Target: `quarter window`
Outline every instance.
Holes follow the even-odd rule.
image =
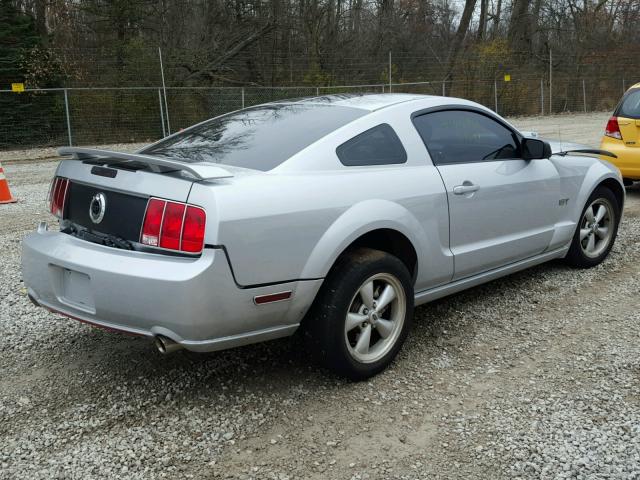
[[[428,150],[435,165],[458,163],[466,163],[506,159],[521,158],[518,139],[512,131],[498,122],[483,114],[464,110],[448,110],[429,113],[415,117],[413,121]]]
[[[400,140],[394,130],[387,124],[381,124],[366,131],[345,142],[336,149],[336,153],[341,162],[346,166],[356,166],[396,164],[406,163],[407,158],[407,154]]]

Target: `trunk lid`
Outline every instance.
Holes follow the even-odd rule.
[[[74,154],[72,160],[62,160],[55,175],[69,179],[68,193],[65,204],[63,220],[71,223],[73,231],[88,240],[109,244],[105,237],[114,237],[116,246],[119,239],[129,242],[139,242],[148,200],[152,197],[186,203],[193,183],[218,178],[227,178],[234,175],[220,167],[209,165],[186,165],[166,159],[126,153],[97,150],[64,148],[59,152],[64,155]],[[94,199],[101,194],[104,202],[103,214],[99,221],[92,217],[90,210]]]

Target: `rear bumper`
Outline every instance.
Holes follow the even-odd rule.
[[[33,301],[46,308],[97,326],[150,337],[164,335],[192,351],[213,351],[289,335],[294,332],[320,287],[321,280],[291,282],[256,288],[241,288],[236,285],[224,251],[217,249],[208,249],[197,259],[184,258],[115,249],[87,242],[59,232],[51,232],[41,227],[37,232],[27,235],[23,242],[22,265],[24,282]],[[257,306],[253,303],[254,296],[270,294],[288,290],[292,291],[291,300]]]
[[[615,165],[621,172],[623,177],[635,180],[640,180],[640,147],[633,147],[625,145],[623,141],[604,136],[602,140],[600,148],[611,152],[617,155],[617,159],[606,156],[600,157],[604,160]]]

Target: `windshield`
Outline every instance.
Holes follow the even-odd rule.
[[[269,104],[240,111],[213,119],[196,126],[145,149],[141,153],[170,158],[190,163],[201,162],[210,162],[266,171],[276,167],[298,152],[329,133],[366,114],[365,110],[349,107],[330,105],[298,104]]]

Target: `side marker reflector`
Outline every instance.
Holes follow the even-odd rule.
[[[292,292],[290,291],[281,292],[272,294],[262,295],[254,297],[254,304],[259,305],[270,303],[287,300],[292,296]]]

